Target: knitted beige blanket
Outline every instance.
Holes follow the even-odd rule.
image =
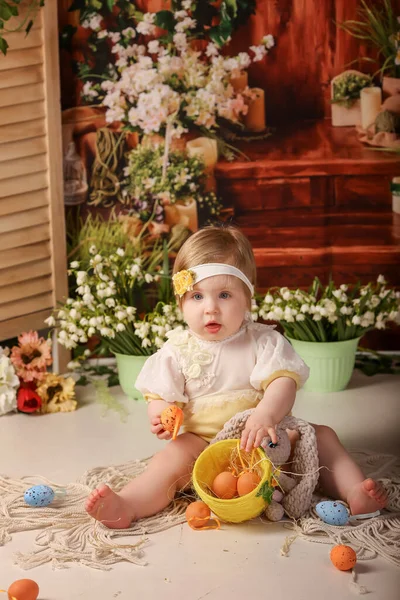
[[[185,508],[193,498],[186,497],[178,498],[159,514],[136,522],[127,530],[108,529],[88,516],[83,507],[86,498],[90,491],[103,481],[116,490],[122,488],[126,483],[145,469],[148,459],[111,467],[100,467],[88,471],[74,483],[63,486],[40,477],[26,477],[16,480],[0,475],[0,546],[9,542],[13,533],[31,530],[40,530],[36,536],[34,549],[27,553],[16,552],[15,563],[26,570],[50,562],[54,568],[64,568],[70,563],[77,563],[94,568],[108,570],[117,562],[125,561],[140,565],[145,565],[144,549],[148,536],[185,522]],[[379,555],[400,567],[400,459],[392,456],[355,453],[355,458],[366,473],[382,481],[388,491],[389,499],[387,510],[380,516],[350,526],[336,527],[325,524],[317,516],[313,507],[297,521],[284,520],[281,526],[294,528],[294,536],[288,539],[286,530],[282,553],[286,555],[289,544],[297,536],[307,540],[334,544],[347,543],[352,545],[360,558]],[[66,490],[66,494],[57,498],[48,508],[33,508],[24,503],[23,494],[28,487],[42,483],[51,486],[55,492]],[[223,525],[223,527],[240,527],[240,525]],[[315,496],[313,506],[321,499]]]

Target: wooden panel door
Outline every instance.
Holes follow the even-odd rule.
[[[45,328],[44,319],[49,316],[52,310],[67,294],[66,251],[63,196],[62,156],[58,53],[57,2],[46,2],[35,21],[34,26],[27,36],[22,32],[6,34],[10,47],[6,57],[0,55],[0,340],[11,338],[25,330]]]

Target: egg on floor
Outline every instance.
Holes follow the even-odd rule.
[[[16,598],[16,600],[37,600],[39,593],[39,588],[38,584],[34,581],[30,579],[21,579],[16,581],[11,584],[7,591],[9,598]]]
[[[330,525],[341,526],[348,524],[350,514],[348,510],[342,503],[333,501],[324,501],[317,504],[315,508],[318,515],[322,521]]]
[[[350,546],[344,545],[338,545],[333,547],[330,553],[330,557],[331,561],[336,568],[342,571],[346,571],[351,569],[355,566],[357,559],[356,553]]]
[[[186,509],[185,515],[187,521],[191,527],[196,529],[204,527],[211,518],[211,513],[210,509],[204,502],[200,501],[196,501],[189,504]]]
[[[33,507],[44,507],[49,505],[54,499],[55,494],[52,488],[46,485],[36,485],[26,490],[24,494],[24,499],[27,504]]]

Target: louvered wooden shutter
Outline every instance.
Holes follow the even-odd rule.
[[[7,56],[0,55],[0,341],[12,337],[25,330],[45,328],[44,320],[67,292],[66,253],[62,177],[61,115],[59,86],[57,4],[55,0],[49,0],[41,10],[30,33],[26,36],[24,31],[5,35],[9,45]]]

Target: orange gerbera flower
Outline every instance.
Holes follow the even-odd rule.
[[[10,359],[14,366],[17,374],[22,380],[26,382],[42,380],[46,373],[47,366],[52,365],[52,360],[50,346],[44,338],[39,336],[37,332],[30,331],[21,334],[18,338],[19,345],[12,348]]]

